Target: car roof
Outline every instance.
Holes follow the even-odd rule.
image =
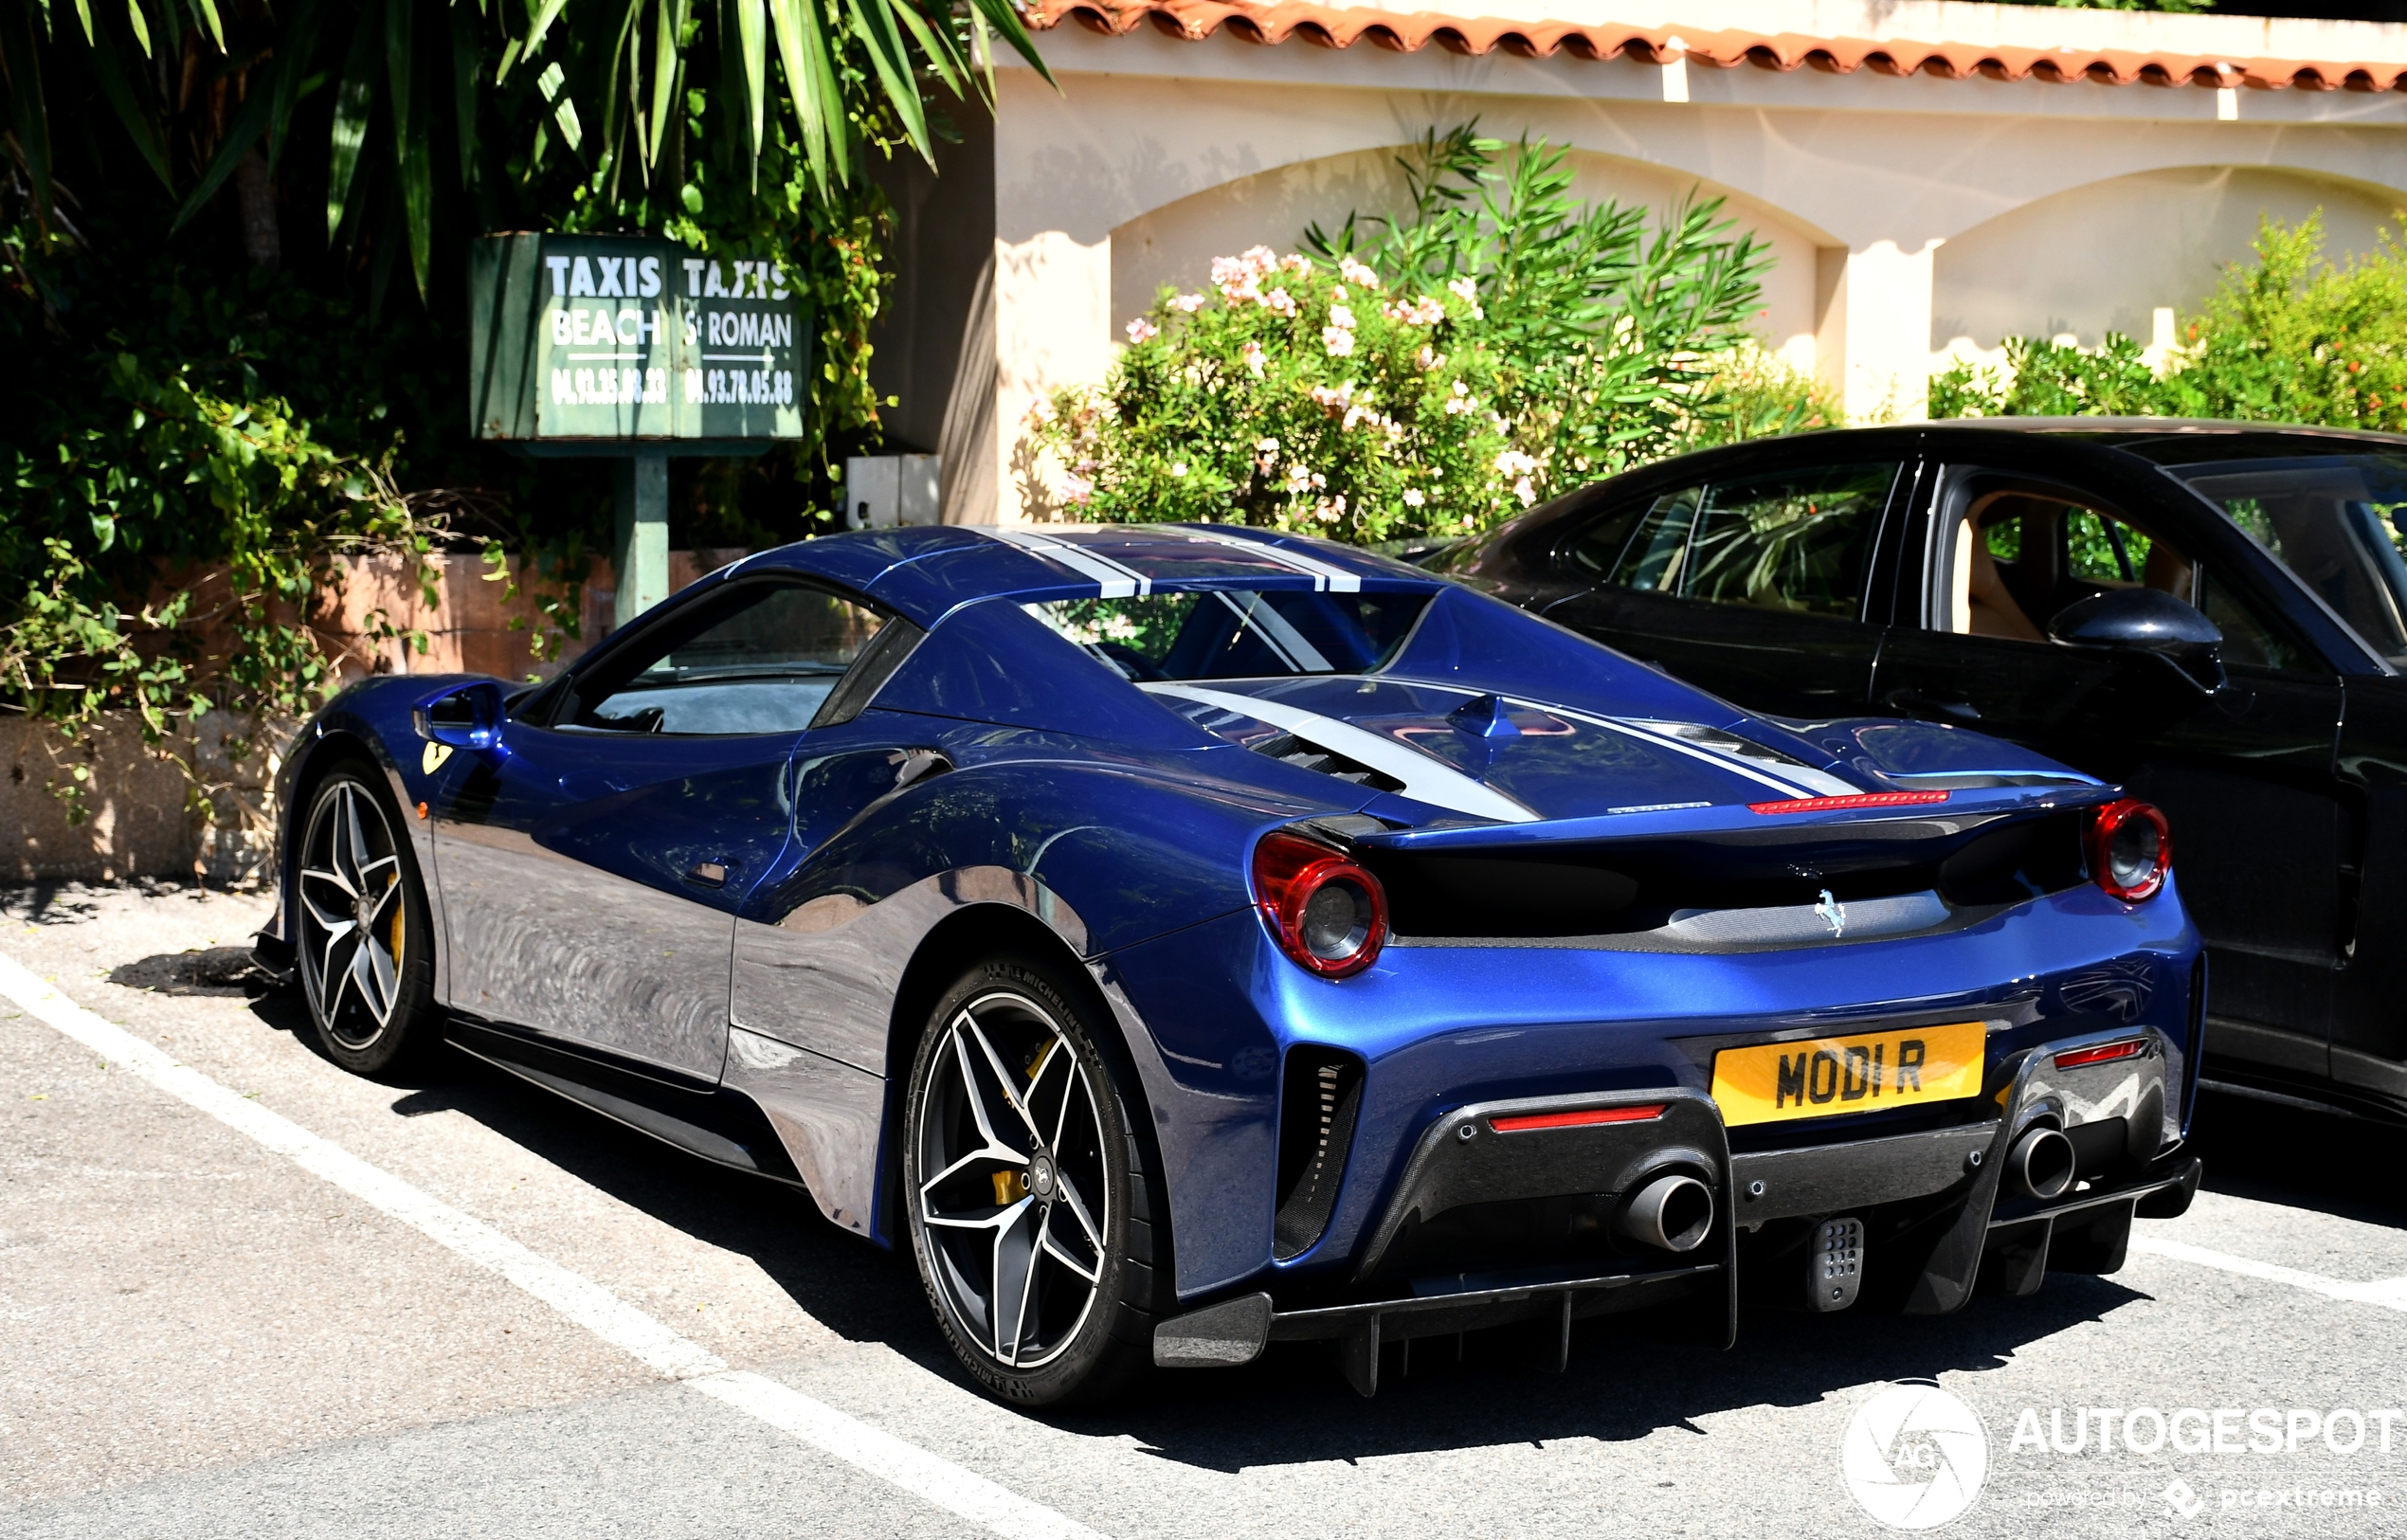
[[[843,533],[758,553],[725,571],[728,577],[777,569],[826,577],[881,601],[927,626],[959,605],[997,598],[1037,599],[1129,596],[1162,589],[1254,588],[1347,591],[1366,586],[1433,589],[1441,582],[1425,571],[1381,555],[1310,537],[1228,525],[1196,523],[1106,526],[1042,524],[1008,526],[931,526]]]
[[[2271,458],[2356,450],[2399,450],[2407,447],[2407,436],[2347,428],[2203,419],[2101,416],[2097,417],[2010,417],[1940,420],[1925,425],[1924,431],[1941,440],[1961,435],[2009,433],[2074,440],[2128,453],[2160,464],[2204,460]]]

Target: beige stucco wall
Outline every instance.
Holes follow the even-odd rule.
[[[2150,344],[2159,309],[2191,312],[2217,285],[2226,263],[2248,261],[2261,214],[2294,224],[2320,210],[2333,259],[2372,252],[2407,194],[2340,178],[2266,167],[2196,166],[2140,172],[2067,190],[2015,208],[1950,239],[1937,253],[1930,342],[1936,352],[1995,363],[2002,337],[2015,335],[2065,337],[2094,348],[2110,330]]]
[[[2156,306],[2195,304],[2222,263],[2242,256],[2259,206],[2289,217],[2323,205],[2341,249],[2362,249],[2389,203],[2407,204],[2407,95],[1951,80],[1591,61],[1250,45],[1225,33],[1189,44],[1144,30],[1115,39],[1060,27],[1041,40],[1060,90],[1008,63],[1001,70],[991,167],[995,226],[994,362],[964,361],[996,380],[991,439],[968,449],[996,467],[998,516],[1016,518],[1026,409],[1050,389],[1101,379],[1120,328],[1164,281],[1192,287],[1208,257],[1258,242],[1290,247],[1305,223],[1393,192],[1381,164],[1396,146],[1471,117],[1503,137],[1526,132],[1576,151],[1584,192],[1662,205],[1692,185],[1726,193],[1780,253],[1763,320],[1768,339],[1812,360],[1856,417],[1919,418],[1934,355],[2018,332],[2094,337],[2109,325],[2145,335]],[[1723,0],[1704,9],[1793,34],[1970,37],[2087,29],[2118,45],[2223,47],[2238,59],[2323,39],[2321,57],[2407,57],[2407,29],[1896,2]]]

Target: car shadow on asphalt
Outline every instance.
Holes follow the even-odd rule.
[[[712,1245],[751,1258],[775,1283],[819,1322],[849,1340],[886,1342],[930,1368],[950,1372],[951,1360],[934,1332],[916,1277],[906,1260],[826,1221],[805,1191],[702,1161],[454,1049],[409,1076],[388,1078],[394,1114],[404,1118],[455,1111],[623,1203]],[[253,1017],[327,1058],[298,990],[288,988],[251,1002]]]
[[[2311,1111],[2208,1090],[2200,1092],[2191,1148],[2204,1159],[2203,1187],[2210,1191],[2396,1228],[2407,1228],[2407,1194],[2395,1174],[2407,1158],[2407,1127],[2326,1111]]]
[[[2143,1295],[2108,1278],[2051,1274],[2039,1294],[2024,1298],[1981,1297],[1950,1317],[1917,1317],[1863,1310],[1830,1315],[1757,1311],[1743,1312],[1737,1345],[1729,1350],[1674,1328],[1661,1311],[1603,1317],[1575,1324],[1569,1366],[1553,1371],[1551,1328],[1503,1328],[1464,1337],[1416,1342],[1408,1374],[1398,1348],[1386,1348],[1377,1398],[1361,1399],[1342,1380],[1318,1344],[1281,1345],[1247,1369],[1158,1374],[1127,1403],[1057,1419],[1072,1431],[1130,1438],[1159,1458],[1220,1472],[1569,1439],[1621,1443],[1672,1428],[1705,1437],[1705,1417],[1759,1405],[1809,1406],[1869,1383],[2000,1368],[2027,1344],[2098,1319]]]
[[[1662,1311],[1578,1322],[1568,1369],[1554,1373],[1547,1330],[1512,1326],[1466,1335],[1421,1342],[1407,1371],[1397,1348],[1388,1349],[1379,1396],[1366,1401],[1346,1386],[1321,1344],[1283,1344],[1245,1369],[1159,1374],[1111,1405],[1047,1418],[1074,1433],[1131,1438],[1159,1457],[1218,1470],[1568,1438],[1628,1440],[1669,1427],[1701,1433],[1697,1418],[1764,1403],[1803,1405],[1869,1382],[2001,1367],[2024,1345],[2096,1319],[2142,1296],[2108,1278],[2053,1274],[2038,1295],[1979,1299],[1956,1315],[1935,1318],[1859,1312],[1830,1315],[1748,1311],[1730,1352]],[[908,1257],[883,1250],[824,1220],[805,1193],[704,1163],[460,1054],[449,1054],[418,1082],[394,1087],[397,1116],[456,1111],[657,1221],[751,1259],[805,1312],[847,1340],[878,1343],[957,1385],[969,1383],[942,1344]],[[299,1002],[287,992],[252,1003],[261,1021],[317,1047]]]

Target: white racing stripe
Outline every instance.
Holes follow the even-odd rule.
[[[1171,532],[1193,541],[1217,544],[1242,551],[1315,579],[1315,591],[1360,592],[1362,580],[1358,575],[1301,552],[1245,537],[1205,530],[1181,529]]]
[[[1538,822],[1538,814],[1433,756],[1340,720],[1251,697],[1182,684],[1148,683],[1139,687],[1152,694],[1176,696],[1270,724],[1403,783],[1403,795],[1440,807],[1507,823]]]
[[[593,1281],[530,1250],[512,1238],[236,1093],[75,1003],[6,954],[0,954],[0,994],[68,1038],[519,1288],[664,1377],[679,1380],[823,1452],[1011,1540],[1106,1540],[1098,1532],[775,1381],[729,1368],[718,1356]]]
[[[1633,719],[1607,717],[1542,699],[1501,696],[1508,705],[1565,716],[1674,752],[1752,780],[1795,800],[1816,795],[1858,794],[1865,789],[1808,766],[1783,761],[1776,771],[1765,768],[1765,762],[1687,739],[1666,727]],[[1416,678],[1397,677],[1394,682],[1474,698],[1489,692]]]
[[[2250,1277],[2284,1284],[2337,1300],[2368,1304],[2398,1311],[2407,1311],[2407,1277],[2356,1283],[2211,1250],[2173,1240],[2135,1235],[2128,1241],[2128,1249]]]
[[[977,532],[1076,572],[1100,584],[1100,597],[1107,599],[1149,595],[1152,589],[1150,577],[1101,554],[1059,539],[1028,530],[976,526]]]

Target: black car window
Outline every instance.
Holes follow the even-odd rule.
[[[623,657],[613,656],[592,677],[579,679],[567,726],[589,730],[677,735],[717,735],[799,733],[813,723],[826,698],[888,620],[864,605],[818,588],[784,583],[751,583],[733,588],[694,613],[667,619],[658,637]]]
[[[1861,614],[1873,542],[1900,466],[1894,461],[1819,466],[1696,482],[1612,509],[1584,528],[1563,550],[1568,568],[1601,583],[1638,591],[1798,613],[1854,619]]]
[[[1943,622],[1954,632],[2046,644],[2048,625],[2064,607],[2111,589],[2146,587],[2167,592],[2200,609],[2223,631],[2225,661],[2235,665],[2296,670],[2307,668],[2305,652],[2259,615],[2252,604],[2169,541],[2157,537],[2115,512],[2034,493],[2003,490],[1974,497],[1949,537],[1948,567],[1952,576]]]
[[[2407,455],[2368,453],[2167,466],[2168,472],[2215,503],[2340,615],[2371,647],[2398,667],[2407,667]]]

